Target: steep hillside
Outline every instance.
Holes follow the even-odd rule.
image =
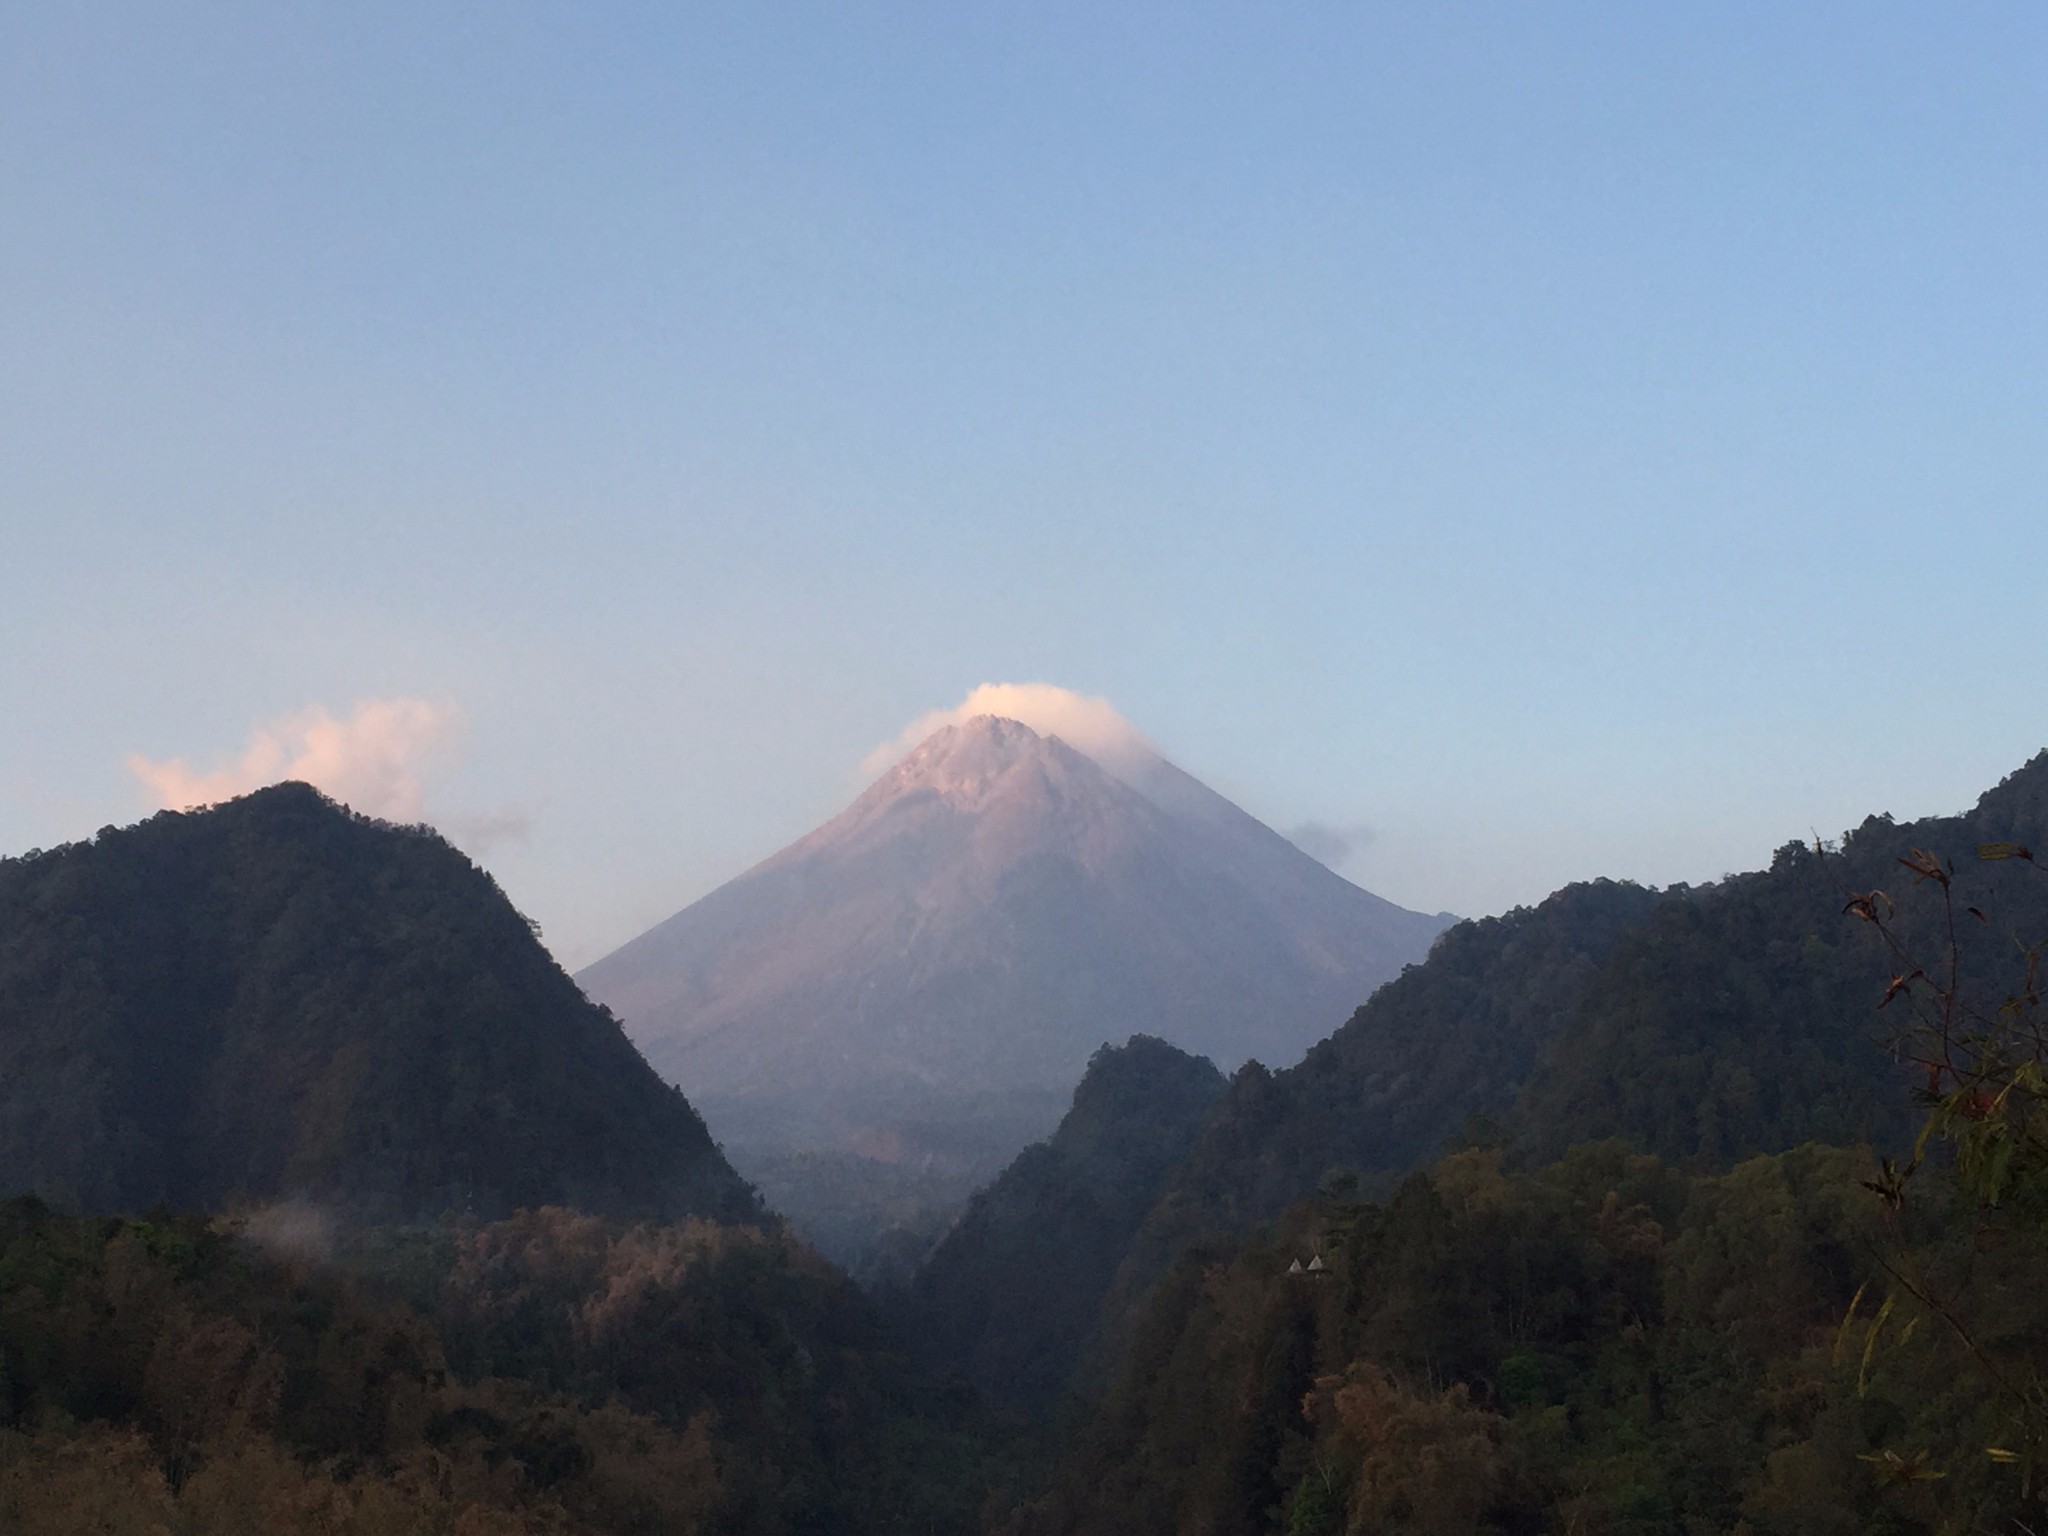
[[[908,1332],[927,1361],[972,1380],[993,1403],[1028,1410],[1045,1410],[1066,1386],[1129,1240],[1225,1086],[1214,1064],[1142,1035],[1123,1046],[1098,1050],[1074,1095],[1071,1108],[1049,1141],[1028,1148],[972,1204],[924,1264],[900,1304]]]
[[[1868,925],[1843,913],[1850,895],[1882,889],[1896,905],[1897,933],[1929,970],[1946,972],[1950,917],[1936,890],[1900,863],[1918,849],[1954,868],[1956,941],[1964,984],[1987,1004],[2021,985],[2027,947],[2048,934],[2048,879],[2021,861],[1980,862],[1975,849],[1993,842],[2048,843],[2048,752],[1986,793],[1969,813],[1902,824],[1872,816],[1830,850],[1788,842],[1767,871],[1731,878],[1687,901],[1666,903],[1623,939],[1590,987],[1570,1027],[1558,1034],[1509,1117],[1513,1145],[1528,1156],[1549,1157],[1575,1141],[1614,1135],[1673,1160],[1709,1166],[1812,1139],[1897,1141],[1915,1120],[1899,1091],[1899,1071],[1877,1044],[1905,1019],[1906,1004],[1881,1017],[1875,1010],[1888,976],[1903,968]]]
[[[687,1102],[646,1067],[613,1019],[583,998],[489,877],[428,829],[391,826],[354,815],[301,784],[283,784],[203,812],[172,813],[74,845],[0,863],[0,1193],[34,1192],[62,1206],[93,1210],[210,1209],[297,1194],[376,1218],[458,1210],[488,1215],[551,1202],[620,1215],[750,1217],[758,1208]]]
[[[2048,882],[2034,856],[2048,830],[2048,754],[1989,791],[1971,812],[1903,825],[1873,817],[1835,848],[1786,844],[1767,871],[1652,900],[1641,919],[1610,925],[1604,959],[1509,958],[1569,898],[1626,920],[1616,889],[1580,888],[1501,924],[1464,926],[1292,1074],[1244,1073],[1147,1229],[1158,1238],[1197,1212],[1204,1241],[1152,1261],[1160,1282],[1138,1295],[1126,1260],[1118,1367],[1091,1420],[1069,1435],[1047,1489],[1012,1524],[1037,1536],[1435,1531],[1734,1531],[1761,1536],[2034,1528],[2040,1502],[2034,1449],[2048,1429],[2048,1315],[2037,1278],[2048,1252],[2039,960],[2048,950]],[[1490,1015],[1525,1065],[1529,1040],[1505,1028],[1518,1010],[1474,1009],[1477,995],[1556,995],[1566,1006],[1538,1028],[1534,1069],[1492,1142],[1456,1151],[1367,1204],[1346,1177],[1303,1183],[1308,1158],[1365,1142],[1312,1126],[1314,1092],[1358,1084],[1363,1037],[1427,1048],[1429,1036],[1388,1033],[1426,992],[1456,1000],[1460,978],[1480,984],[1444,1020]],[[1961,1020],[1962,1047],[1908,1071],[1888,1048],[1918,1008]],[[1932,1137],[1902,1176],[1878,1158],[1923,1123]],[[1260,1219],[1291,1172],[1305,1198]]]
[[[1918,848],[1955,868],[1958,953],[1965,981],[1985,1004],[2021,985],[2028,947],[2048,932],[2048,879],[2020,861],[1979,862],[1979,843],[2048,843],[2048,753],[1989,791],[1970,813],[1901,825],[1873,816],[1835,847],[1786,844],[1769,870],[1660,894],[1609,881],[1566,888],[1536,907],[1451,929],[1427,960],[1382,990],[1297,1066],[1272,1074],[1255,1065],[1242,1070],[1128,1251],[1107,1310],[1127,1327],[1144,1292],[1191,1243],[1251,1230],[1317,1189],[1378,1191],[1445,1148],[1478,1115],[1474,1133],[1525,1162],[1552,1159],[1574,1144],[1613,1136],[1682,1165],[1709,1169],[1810,1141],[1899,1143],[1917,1122],[1906,1082],[1883,1040],[1904,1018],[1876,1012],[1887,978],[1902,967],[1874,929],[1843,911],[1852,894],[1886,889],[1897,905],[1896,932],[1938,972],[1947,961],[1948,908],[1900,862]]]
[[[1604,881],[1567,887],[1534,908],[1456,925],[1439,940],[1429,959],[1381,989],[1298,1064],[1276,1072],[1254,1063],[1240,1071],[1135,1240],[1118,1287],[1121,1306],[1132,1304],[1183,1248],[1213,1233],[1246,1231],[1313,1191],[1328,1175],[1380,1186],[1427,1161],[1475,1117],[1507,1114],[1546,1046],[1568,1026],[1587,989],[1626,930],[1644,920],[1662,898],[1635,885]]]

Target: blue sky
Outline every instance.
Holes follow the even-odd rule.
[[[569,964],[582,964],[805,830],[856,791],[868,752],[985,681],[1047,681],[1109,699],[1178,761],[1270,821],[1370,828],[1344,872],[1404,903],[1477,914],[1600,872],[1665,883],[1759,865],[1785,837],[1959,807],[2042,746],[2048,528],[2048,13],[2035,6],[593,6],[589,5],[8,6],[0,37],[0,850],[53,843],[152,808],[129,757],[231,763],[260,726],[375,700],[426,700],[455,722],[419,772],[424,814],[459,827]]]

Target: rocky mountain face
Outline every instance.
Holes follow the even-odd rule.
[[[300,1196],[371,1219],[407,1219],[453,1210],[486,1217],[548,1203],[631,1217],[757,1217],[757,1200],[719,1153],[691,1105],[647,1068],[614,1019],[582,997],[488,875],[426,828],[394,826],[352,814],[305,785],[285,783],[200,813],[162,813],[139,825],[0,865],[0,1196],[32,1192],[60,1206],[91,1211],[214,1210]]]
[[[656,1069],[691,1094],[737,1162],[774,1191],[792,1153],[886,1164],[966,1193],[1053,1125],[1093,1052],[1108,1039],[1147,1033],[1232,1067],[1251,1057],[1291,1062],[1406,964],[1420,960],[1449,919],[1406,911],[1350,884],[1165,760],[1147,752],[1109,768],[1017,722],[985,715],[936,732],[832,821],[582,972],[578,981],[619,1016]],[[803,1194],[782,1180],[786,1206]]]

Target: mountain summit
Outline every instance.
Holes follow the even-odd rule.
[[[688,1092],[743,1168],[766,1153],[839,1147],[875,1160],[989,1173],[1052,1125],[1095,1049],[1107,1039],[1147,1033],[1232,1066],[1252,1056],[1291,1062],[1405,964],[1420,959],[1448,920],[1407,911],[1353,886],[1149,750],[1119,755],[1113,769],[1012,719],[983,715],[934,732],[830,822],[582,972],[588,994],[615,1010],[656,1069]]]

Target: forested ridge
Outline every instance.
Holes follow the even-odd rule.
[[[1658,894],[1631,884],[1602,881],[1568,887],[1534,908],[1455,925],[1438,939],[1429,959],[1382,987],[1349,1021],[1293,1067],[1275,1072],[1256,1062],[1242,1068],[1135,1236],[1109,1305],[1120,1317],[1187,1245],[1259,1225],[1330,1177],[1385,1181],[1426,1161],[1475,1116],[1506,1115],[1537,1060],[1624,934],[1656,906]]]
[[[604,1211],[499,1185],[494,1210],[449,1199],[439,1143],[408,1126],[418,1178],[368,1186],[412,1214],[398,1223],[330,1202],[199,1197],[215,1214],[139,1213],[157,1185],[110,1186],[87,1216],[20,1200],[0,1211],[0,1529],[145,1532],[952,1531],[1001,1536],[1335,1536],[1378,1532],[1924,1536],[2048,1528],[2048,1026],[2038,976],[2048,925],[2048,755],[1954,818],[1867,821],[1838,843],[1787,843],[1768,870],[1665,893],[1595,881],[1503,917],[1460,925],[1298,1065],[1220,1078],[1209,1064],[1146,1038],[1099,1054],[1059,1130],[982,1194],[905,1289],[878,1305],[746,1200],[686,1215],[625,1175]],[[488,880],[436,840],[284,796],[269,809],[335,836],[294,877],[333,909],[400,914],[334,959],[246,849],[214,866],[249,888],[196,909],[264,912],[285,937],[233,950],[162,917],[163,947],[211,957],[199,978],[264,974],[338,998],[344,976],[371,999],[449,976],[435,943],[486,971],[533,938]],[[195,1011],[151,1012],[151,988],[185,984],[110,952],[94,913],[146,914],[171,874],[114,876],[66,850],[0,867],[0,912],[35,944],[0,938],[47,1085],[69,1009],[89,1024],[76,1104],[127,1106],[109,1039],[189,1040]],[[594,1009],[533,1015],[525,1062],[608,1060],[617,1026]],[[468,883],[476,913],[429,920],[381,851],[395,838]],[[315,1039],[289,1011],[195,984],[258,1038]],[[370,1022],[362,1033],[416,1072],[439,1058]],[[172,1098],[205,1107],[212,1064]],[[243,826],[197,816],[132,830]]]
[[[1489,923],[1463,925],[1294,1070],[1241,1072],[1136,1243],[1110,1308],[1123,1351],[1091,1423],[1073,1432],[1045,1493],[1013,1514],[1010,1532],[1520,1532],[1917,1533],[2039,1529],[2048,1444],[2048,1309],[2037,1281],[2048,1254],[2048,1091],[2039,964],[2048,935],[2048,877],[2032,855],[2048,830],[2048,755],[2008,778],[1966,815],[1899,826],[1874,817],[1835,845],[1787,844],[1768,871],[1659,895],[1596,884]],[[1437,1116],[1430,1136],[1459,1148],[1406,1178],[1390,1149],[1419,1104]],[[1474,1062],[1473,1025],[1497,1035],[1509,1072],[1430,1075],[1434,1045]]]
[[[1480,1135],[1504,1140],[1512,1159],[1546,1161],[1578,1143],[1617,1136],[1686,1167],[1706,1168],[1813,1140],[1895,1146],[1918,1125],[1907,1079],[1883,1047],[1887,1026],[1875,1007],[1894,958],[1878,934],[1842,910],[1852,892],[1913,885],[1898,860],[1915,848],[1964,865],[1982,921],[1969,919],[1963,941],[1986,988],[2018,983],[2026,946],[2048,933],[2048,886],[2010,864],[1977,864],[1978,845],[2048,833],[2048,753],[1988,791],[1969,813],[1902,824],[1873,816],[1835,843],[1786,843],[1768,870],[1660,892],[1609,880],[1569,886],[1534,907],[1453,926],[1425,962],[1387,984],[1299,1064],[1274,1072],[1254,1063],[1241,1070],[1135,1241],[1118,1294],[1127,1305],[1188,1243],[1252,1229],[1328,1179],[1381,1194],[1485,1120]],[[1908,902],[1899,915],[1906,938],[1939,944],[1940,912]]]
[[[1069,1390],[1097,1326],[1101,1305],[1135,1231],[1225,1086],[1215,1065],[1152,1037],[1136,1036],[1122,1046],[1098,1050],[1054,1136],[1022,1153],[967,1209],[927,1259],[893,1309],[922,1359],[963,1375],[994,1405],[1044,1414]]]
[[[752,1215],[758,1204],[715,1147],[694,1109],[650,1070],[610,1016],[585,1000],[489,876],[429,829],[395,826],[352,814],[305,785],[285,783],[199,813],[164,812],[138,825],[0,864],[0,1193],[32,1193],[84,1211],[208,1210],[299,1195],[382,1220],[460,1210],[487,1216],[550,1203],[631,1216]]]
[[[1964,814],[1900,823],[1874,815],[1834,843],[1787,842],[1765,871],[1729,877],[1711,888],[1663,902],[1622,939],[1540,1061],[1510,1114],[1514,1145],[1529,1157],[1552,1157],[1574,1142],[1609,1136],[1694,1166],[1722,1165],[1752,1152],[1781,1150],[1807,1140],[1873,1140],[1895,1149],[1918,1123],[1897,1067],[1882,1046],[1894,1023],[1875,1011],[1896,959],[1876,930],[1843,910],[1852,894],[1887,889],[1897,897],[1897,938],[1932,961],[1946,953],[1949,914],[1902,861],[1918,853],[1956,868],[1962,894],[1957,939],[1964,968],[1981,990],[2001,996],[2023,986],[2028,950],[2048,934],[2048,885],[2020,861],[1979,861],[1978,848],[2008,842],[2041,845],[2048,830],[2048,754],[2042,754],[1994,787]]]

